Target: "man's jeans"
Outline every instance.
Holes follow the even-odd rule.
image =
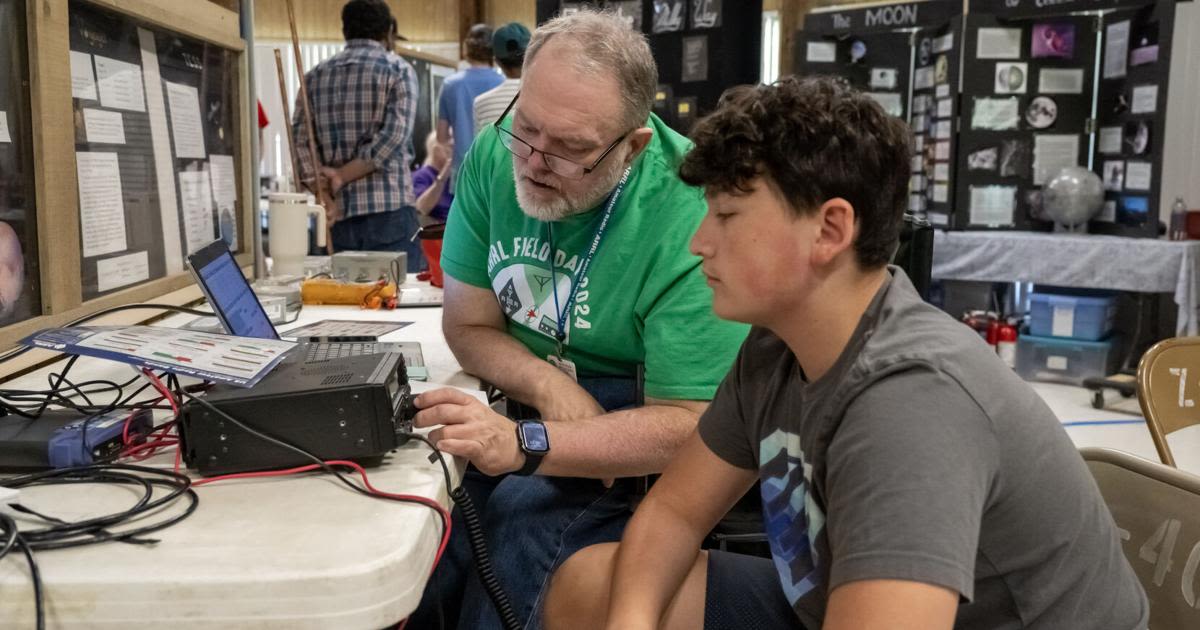
[[[419,228],[415,209],[411,206],[403,206],[397,210],[364,215],[343,219],[334,223],[331,231],[334,251],[388,251],[405,252],[407,257],[407,272],[414,273],[421,271],[426,266],[419,242],[413,238]]]
[[[524,628],[540,628],[542,607],[552,572],[576,551],[592,544],[618,541],[631,515],[631,499],[637,490],[637,479],[619,479],[611,489],[594,479],[507,475],[492,478],[469,466],[463,482],[481,518],[495,573]],[[414,630],[439,627],[439,606],[444,616],[445,627],[465,629],[500,629],[503,625],[477,574],[459,508],[453,511],[453,528],[449,546],[426,588],[421,604],[406,626]],[[631,406],[638,399],[633,379],[581,379],[581,383],[605,409],[613,410]]]

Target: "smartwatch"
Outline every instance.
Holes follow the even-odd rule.
[[[548,437],[548,433],[544,424],[538,421],[517,421],[516,431],[519,447],[525,455],[525,462],[522,468],[512,473],[521,476],[528,476],[534,474],[538,468],[544,456],[549,452],[550,448]]]

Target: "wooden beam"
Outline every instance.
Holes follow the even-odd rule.
[[[34,170],[33,176],[37,211],[42,313],[47,315],[71,311],[81,304],[81,261],[77,177],[75,169],[75,135],[71,88],[67,0],[40,0],[27,3],[27,14]]]
[[[244,50],[245,46],[240,34],[239,14],[210,2],[198,2],[194,0],[85,0],[92,4],[104,7],[123,14],[139,18],[150,24],[212,43],[222,47],[238,51]]]

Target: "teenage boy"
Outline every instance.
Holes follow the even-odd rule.
[[[906,200],[910,152],[907,128],[867,97],[832,78],[816,78],[734,89],[693,132],[695,147],[680,167],[684,182],[705,187],[710,207],[690,246],[702,260],[718,316],[755,325],[693,436],[640,505],[620,543],[589,547],[570,559],[556,575],[545,610],[548,628],[715,628],[936,629],[940,628],[1135,629],[1147,626],[1148,601],[1122,552],[1116,527],[1088,470],[1051,410],[969,329],[922,301],[902,272],[886,264],[894,250]],[[757,480],[760,485],[772,560],[698,549],[707,532]]]

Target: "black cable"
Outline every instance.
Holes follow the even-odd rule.
[[[19,532],[17,523],[8,515],[0,511],[0,525],[8,536],[10,543],[6,541],[5,546],[0,551],[0,560],[15,546],[21,549],[29,566],[34,591],[36,626],[37,630],[44,630],[45,624],[44,598],[40,571],[31,549]]]
[[[191,515],[198,506],[198,499],[187,476],[167,470],[127,464],[102,464],[37,472],[0,480],[0,485],[15,488],[37,485],[111,483],[131,485],[142,488],[142,495],[133,507],[120,512],[69,523],[65,523],[22,533],[22,538],[35,550],[61,549],[109,541],[137,542],[138,536],[163,529],[181,521]],[[146,516],[175,501],[179,496],[186,496],[190,503],[182,513],[148,525],[120,532],[111,532],[106,529]],[[169,492],[158,498],[153,497],[155,487],[165,487]]]
[[[477,571],[480,579],[506,630],[520,630],[521,625],[508,597],[494,571],[481,521],[471,498],[462,484],[461,484],[449,492],[450,496],[460,509]],[[407,437],[420,441],[429,446],[433,453],[441,464],[448,489],[452,485],[448,467],[440,450],[425,437],[414,433],[405,433]]]
[[[399,502],[416,504],[431,507],[423,503],[396,497],[390,497],[374,493],[368,489],[359,485],[348,478],[340,471],[309,451],[253,428],[215,406],[203,398],[194,395],[184,389],[179,392],[182,396],[203,406],[227,420],[240,429],[262,440],[300,455],[306,459],[313,462],[324,471],[335,476],[342,483],[358,493],[374,498],[382,498]],[[447,517],[441,510],[436,511],[442,523],[442,532],[448,531],[450,524]]]

